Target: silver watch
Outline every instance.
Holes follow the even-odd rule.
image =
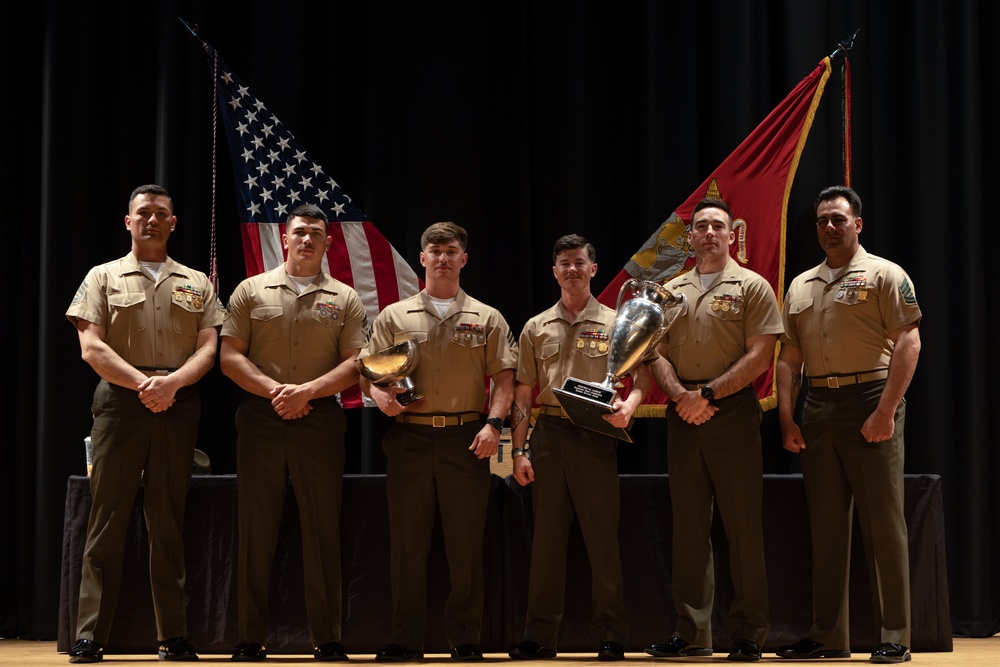
[[[522,456],[526,457],[530,462],[531,458],[530,448],[522,448],[518,447],[511,450],[511,458],[514,459]]]

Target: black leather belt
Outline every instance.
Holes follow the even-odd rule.
[[[885,379],[888,375],[888,369],[881,369],[872,371],[849,374],[842,374],[826,376],[807,377],[808,387],[836,388]]]

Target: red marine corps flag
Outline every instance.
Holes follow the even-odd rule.
[[[295,138],[236,75],[209,44],[200,41],[207,55],[214,82],[218,110],[221,115],[235,171],[237,190],[243,213],[240,225],[247,277],[274,269],[286,260],[281,239],[288,213],[301,203],[316,204],[327,214],[332,245],[324,258],[323,269],[335,278],[351,286],[358,292],[365,307],[369,322],[386,306],[420,291],[422,285],[413,270],[337,184],[297,142]],[[344,407],[362,406],[360,390],[355,386],[340,395]],[[196,36],[196,32],[183,23]]]
[[[614,307],[621,285],[630,278],[662,283],[694,267],[694,253],[687,244],[687,229],[695,204],[704,197],[718,197],[727,202],[733,213],[736,242],[731,248],[731,254],[742,265],[758,273],[768,280],[780,300],[782,296],[784,272],[786,215],[789,196],[796,170],[819,102],[830,74],[831,64],[828,56],[811,72],[657,229],[598,298],[601,303]],[[637,412],[637,416],[662,416],[669,398],[654,384],[644,404]],[[764,408],[775,407],[773,361],[768,371],[757,380],[755,387]]]

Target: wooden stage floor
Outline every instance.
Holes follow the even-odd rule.
[[[916,653],[908,664],[931,667],[952,667],[975,665],[995,667],[1000,664],[1000,635],[989,638],[972,639],[954,638],[954,652],[946,653]],[[0,666],[35,667],[68,664],[67,655],[56,652],[56,642],[39,642],[19,640],[0,639]],[[554,660],[515,663],[502,653],[486,654],[485,663],[510,663],[528,667],[573,667],[586,664],[599,664],[594,654],[561,654]],[[626,653],[626,660],[616,664],[627,667],[679,664],[729,664],[724,653],[716,653],[712,658],[654,659],[642,653]],[[868,664],[868,654],[855,653],[851,659],[794,661],[779,658],[773,653],[766,653],[759,664],[783,665],[810,664],[814,666],[833,663],[845,665]],[[101,663],[118,667],[162,664],[154,652],[147,655],[107,655]],[[259,664],[276,666],[309,665],[315,667],[321,663],[306,655],[270,655],[267,660]],[[230,663],[229,655],[204,653],[196,664]],[[451,663],[449,656],[430,654],[423,662],[403,663],[409,665]],[[374,663],[374,655],[351,655],[350,663]]]

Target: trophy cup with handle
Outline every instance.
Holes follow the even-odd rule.
[[[396,387],[404,391],[396,395],[396,400],[402,405],[408,405],[425,397],[417,392],[412,381],[407,375],[416,367],[419,356],[419,350],[416,340],[409,339],[357,360],[359,372],[373,383],[381,387]]]
[[[615,385],[641,362],[647,354],[658,342],[681,313],[685,298],[683,294],[674,295],[658,283],[631,278],[622,285],[617,299],[615,320],[609,337],[608,370],[604,382],[590,382],[570,377],[565,382],[562,388],[553,390],[563,409],[574,424],[632,443],[628,429],[613,426],[603,419],[603,415],[613,413],[612,406],[617,396]],[[622,304],[626,290],[631,290],[632,298]]]

